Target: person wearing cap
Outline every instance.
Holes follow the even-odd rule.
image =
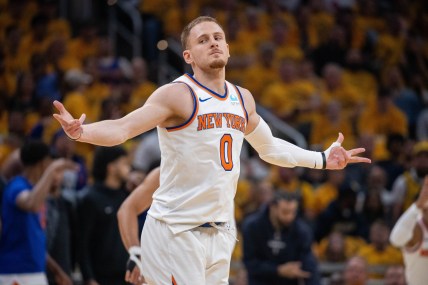
[[[75,169],[76,165],[69,160],[63,159],[52,160],[49,151],[49,147],[41,141],[32,140],[25,143],[19,150],[19,156],[23,167],[21,172],[9,181],[5,187],[2,199],[1,223],[2,227],[0,239],[0,285],[28,284],[49,285],[46,274],[47,270],[53,273],[58,285],[72,285],[71,279],[51,256],[47,254],[46,237],[46,200],[52,188],[57,185],[64,170]]]
[[[395,180],[393,185],[391,194],[394,205],[393,208],[393,221],[396,221],[401,214],[409,208],[416,199],[421,189],[424,177],[428,174],[428,141],[420,141],[413,146],[412,153],[411,165],[410,169],[406,171]]]
[[[118,224],[116,216],[118,210],[123,201],[127,198],[129,193],[126,189],[125,184],[131,169],[126,150],[120,146],[113,147],[99,147],[95,149],[92,170],[93,184],[84,189],[78,202],[77,210],[80,234],[78,239],[79,263],[85,285],[115,285],[126,284],[123,277],[126,271],[125,265],[128,259],[128,254],[121,241]]]

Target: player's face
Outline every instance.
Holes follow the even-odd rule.
[[[229,56],[229,49],[224,32],[220,26],[213,22],[202,22],[193,27],[189,34],[187,46],[187,50],[184,51],[183,55],[186,62],[190,64],[195,65],[203,69],[205,68],[216,69],[224,68],[227,63]]]

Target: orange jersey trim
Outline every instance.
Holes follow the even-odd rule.
[[[177,285],[177,283],[173,275],[171,275],[171,277],[172,285]]]

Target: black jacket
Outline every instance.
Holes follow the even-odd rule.
[[[125,189],[111,189],[100,183],[96,183],[85,189],[82,196],[79,200],[78,206],[79,222],[80,229],[79,236],[79,262],[84,280],[93,279],[104,285],[101,280],[111,280],[111,284],[125,284],[124,278],[126,269],[126,263],[129,256],[121,240],[117,218],[117,212],[120,206],[129,194]]]
[[[275,230],[269,219],[269,207],[265,206],[255,213],[251,215],[244,220],[242,228],[243,236],[243,253],[244,263],[248,272],[249,285],[292,285],[296,284],[315,285],[319,285],[319,274],[317,266],[317,262],[311,250],[312,242],[312,234],[310,228],[301,220],[297,218],[289,227],[282,229],[275,237]],[[311,273],[311,277],[304,280],[304,283],[298,283],[298,279],[289,279],[280,277],[277,272],[277,266],[291,261],[300,261],[302,264],[302,269]]]

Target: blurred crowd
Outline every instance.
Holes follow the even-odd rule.
[[[324,150],[336,139],[339,132],[344,133],[344,148],[365,147],[364,156],[372,158],[373,164],[351,165],[340,171],[282,168],[264,164],[248,146],[243,150],[241,166],[242,170],[235,201],[239,238],[233,257],[230,281],[237,285],[252,284],[246,269],[246,241],[240,232],[247,219],[271,207],[276,193],[293,193],[298,201],[296,219],[307,225],[307,236],[311,251],[316,258],[321,278],[325,284],[367,284],[381,279],[390,285],[403,278],[403,262],[400,250],[389,244],[389,234],[396,221],[418,196],[424,176],[428,175],[428,38],[428,6],[421,0],[291,0],[229,0],[225,1],[155,0],[140,1],[138,8],[144,23],[144,57],[131,58],[117,53],[107,31],[94,20],[74,24],[58,15],[58,0],[1,0],[0,7],[0,164],[3,185],[23,171],[18,152],[28,138],[42,140],[55,158],[67,158],[79,165],[78,170],[64,172],[60,194],[70,206],[68,235],[70,242],[56,245],[49,238],[58,231],[48,230],[48,248],[54,255],[68,251],[66,264],[68,273],[79,271],[85,280],[93,279],[93,270],[87,263],[91,258],[78,253],[90,243],[98,244],[102,250],[126,253],[125,248],[113,249],[111,244],[98,242],[110,236],[118,237],[118,233],[112,234],[117,224],[106,223],[91,239],[89,234],[98,223],[90,210],[98,207],[89,193],[99,179],[94,175],[96,147],[69,140],[52,116],[52,100],[60,100],[75,118],[86,113],[88,122],[118,118],[141,106],[158,85],[155,74],[158,62],[157,40],[179,41],[181,31],[185,24],[200,15],[214,16],[225,29],[231,55],[227,68],[227,80],[250,90],[259,104],[302,133],[312,150]],[[129,171],[115,173],[126,191],[114,198],[120,201],[161,161],[156,132],[153,131],[126,143],[118,154],[98,165],[106,165],[125,155]],[[58,226],[58,215],[53,211],[46,222]],[[279,259],[276,246],[270,246],[273,258]],[[117,211],[106,206],[102,211]]]

